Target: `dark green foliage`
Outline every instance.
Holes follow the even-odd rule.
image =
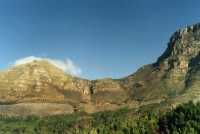
[[[200,132],[200,103],[195,104],[191,102],[188,103],[183,105],[182,105],[178,107],[174,110],[170,112],[169,112],[164,116],[159,119],[159,130],[164,134],[199,134]]]

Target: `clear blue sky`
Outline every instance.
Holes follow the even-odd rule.
[[[117,78],[125,76],[134,72],[143,65],[154,62],[163,52],[172,33],[179,28],[194,23],[200,22],[200,0],[0,0],[0,68],[5,69],[11,63],[17,59],[29,56],[46,56],[52,58],[62,59],[69,58],[73,60],[83,71],[83,76],[92,79],[106,77],[110,77]]]

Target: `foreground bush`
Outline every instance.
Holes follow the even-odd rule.
[[[183,105],[182,105],[178,107],[174,110],[170,112],[169,112],[164,116],[160,118],[158,123],[159,127],[159,129],[160,133],[167,134],[200,134],[200,103],[195,104],[191,102],[188,103]]]

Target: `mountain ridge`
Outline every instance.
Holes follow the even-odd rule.
[[[136,108],[136,109],[142,106],[152,104],[164,104],[169,108],[190,100],[198,101],[200,96],[200,89],[197,88],[200,84],[199,80],[200,68],[199,64],[200,62],[200,23],[176,31],[172,36],[166,50],[158,59],[155,63],[144,66],[134,73],[126,77],[119,79],[111,79],[89,80],[71,76],[67,74],[58,68],[46,61],[35,61],[25,64],[16,66],[6,71],[0,73],[0,113],[12,115],[21,115],[20,110],[28,111],[33,110],[29,114],[40,115],[48,115],[72,113],[72,112],[83,111],[91,113],[100,111],[111,110],[115,110],[123,107]],[[63,108],[63,104],[65,104],[66,108]],[[54,104],[58,104],[56,108]],[[34,105],[34,109],[30,107]],[[17,108],[19,110],[12,110]]]

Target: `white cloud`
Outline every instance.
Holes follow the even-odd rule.
[[[80,76],[82,72],[80,68],[73,63],[73,61],[68,58],[65,60],[61,60],[48,58],[44,58],[32,56],[24,58],[22,58],[15,61],[14,66],[16,66],[29,63],[35,61],[35,60],[38,61],[44,60],[47,61],[55,66],[60,69],[64,71],[65,73],[70,74],[74,76]]]

